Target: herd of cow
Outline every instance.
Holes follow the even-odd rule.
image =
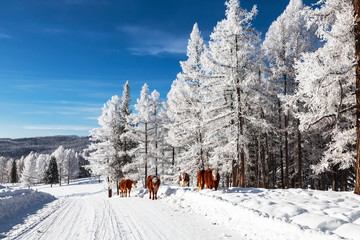
[[[204,189],[204,187],[211,189],[214,188],[216,192],[220,180],[220,176],[217,169],[210,169],[210,168],[206,170],[201,170],[197,173],[198,191]],[[154,175],[149,175],[146,182],[146,186],[149,191],[149,199],[157,199],[157,193],[161,182],[159,177]],[[130,196],[130,192],[132,188],[136,188],[137,180],[123,179],[120,183],[118,187],[120,191],[120,197],[127,197],[127,192],[129,192],[129,198]],[[189,187],[190,179],[189,175],[185,172],[181,172],[179,178],[180,186],[185,187]]]

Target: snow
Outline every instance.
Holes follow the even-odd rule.
[[[53,185],[39,185],[31,189],[9,186],[0,190],[0,236],[10,239],[18,238],[25,239],[187,239],[343,239],[357,239],[360,233],[360,197],[350,192],[339,192],[292,189],[286,190],[274,189],[232,188],[221,188],[217,191],[207,189],[197,192],[195,187],[182,188],[176,185],[162,185],[158,191],[159,201],[148,200],[148,190],[139,188],[131,190],[131,198],[121,198],[115,194],[112,198],[107,198],[107,193],[103,184],[89,179],[82,179],[65,186]],[[29,205],[38,204],[36,211],[29,211]],[[9,227],[1,219],[14,224]],[[19,218],[18,212],[22,213]]]
[[[55,200],[55,198],[51,195],[46,193],[35,191],[31,189],[23,189],[11,190],[8,188],[2,188],[2,190],[0,185],[0,223],[5,222],[9,218],[22,211],[26,211],[29,208],[34,205],[43,204]]]

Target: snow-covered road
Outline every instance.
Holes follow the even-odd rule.
[[[175,210],[160,201],[152,201],[144,197],[119,198],[118,196],[108,199],[100,184],[84,184],[75,186],[54,187],[52,190],[43,188],[40,190],[50,192],[59,198],[26,219],[25,222],[14,227],[7,235],[6,239],[27,239],[31,240],[36,239],[65,239],[69,240],[78,239],[189,239],[227,239],[231,237],[234,239],[241,239],[240,235],[233,233],[229,233],[221,226],[214,225],[199,216],[195,216],[191,213],[185,214]],[[95,191],[94,187],[99,189]]]
[[[359,199],[350,193],[336,193],[297,189],[288,190],[242,189],[238,188],[222,189],[216,192],[209,190],[198,192],[193,188],[182,188],[170,185],[163,185],[159,191],[160,200],[154,201],[148,199],[148,194],[142,189],[132,191],[132,198],[121,198],[115,195],[109,199],[102,184],[83,179],[73,183],[69,186],[52,186],[44,185],[35,187],[39,192],[21,196],[39,199],[38,195],[56,196],[56,200],[51,199],[47,202],[39,202],[39,206],[27,216],[28,211],[26,207],[20,208],[18,199],[11,200],[11,194],[4,198],[9,201],[8,208],[17,205],[21,214],[13,214],[11,227],[2,227],[0,213],[0,235],[8,239],[45,239],[50,240],[64,239],[68,240],[79,239],[196,239],[326,239],[356,239],[360,232],[359,219],[360,214]],[[4,191],[0,197],[7,196]]]

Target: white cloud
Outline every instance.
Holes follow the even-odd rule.
[[[186,53],[187,39],[183,36],[176,36],[168,32],[162,30],[156,29],[152,29],[139,26],[120,26],[115,29],[129,36],[133,41],[133,45],[127,49],[134,55],[158,55],[166,53],[177,54],[182,54]]]

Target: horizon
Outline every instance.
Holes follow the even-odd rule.
[[[162,100],[166,100],[166,96],[177,73],[181,71],[179,61],[186,61],[186,47],[194,23],[197,22],[205,42],[209,41],[209,36],[215,25],[225,17],[225,0],[206,0],[206,5],[201,1],[168,1],[162,0],[155,3],[144,0],[131,1],[97,0],[65,0],[53,2],[19,0],[21,1],[1,3],[0,49],[3,53],[0,57],[0,113],[0,138],[19,138],[75,135],[80,137],[89,135],[89,130],[98,127],[97,119],[101,114],[102,105],[114,95],[121,96],[123,86],[126,81],[130,81],[132,107],[135,103],[144,82],[148,84],[150,91],[157,90]],[[257,5],[259,12],[253,24],[254,28],[261,32],[263,39],[270,24],[283,12],[289,1],[273,2],[263,0],[241,1],[241,7],[248,10]],[[308,5],[317,1],[311,0],[303,0],[304,4]]]

